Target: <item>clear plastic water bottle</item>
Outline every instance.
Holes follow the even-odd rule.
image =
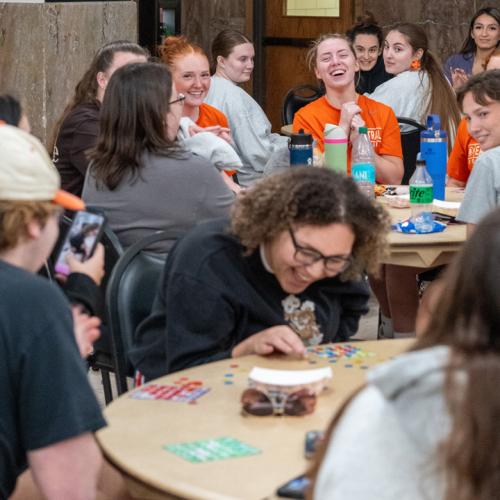
[[[432,231],[433,227],[433,216],[432,212],[433,204],[433,181],[426,167],[426,162],[422,158],[420,153],[417,154],[416,169],[409,181],[411,213],[411,220],[415,228],[418,233],[427,233]]]
[[[375,168],[373,147],[367,134],[368,130],[367,127],[360,127],[358,137],[353,144],[351,176],[358,184],[359,189],[369,197],[373,199],[375,196],[375,190],[374,192],[376,173]]]

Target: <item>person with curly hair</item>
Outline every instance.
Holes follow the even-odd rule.
[[[352,179],[325,169],[296,168],[270,177],[257,183],[235,201],[230,220],[220,219],[199,224],[178,242],[167,258],[165,270],[152,313],[138,328],[130,359],[147,380],[175,371],[213,361],[250,354],[266,355],[273,353],[303,355],[306,346],[326,342],[345,341],[357,331],[360,316],[367,312],[368,288],[363,273],[376,271],[385,248],[388,219],[385,211],[362,195]]]

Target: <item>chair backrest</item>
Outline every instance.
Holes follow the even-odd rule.
[[[124,250],[116,235],[106,223],[101,238],[101,243],[103,244],[105,252],[105,273],[101,285],[101,289],[105,291],[113,269],[119,259],[124,254]]]
[[[401,134],[401,141],[403,153],[404,173],[401,184],[408,184],[409,181],[416,167],[416,159],[417,155],[420,150],[420,132],[426,128],[424,126],[412,119],[402,117],[398,117],[397,119],[400,126]]]
[[[324,92],[322,92],[320,88],[309,84],[306,84],[294,87],[288,91],[284,99],[282,109],[282,125],[292,124],[295,113],[299,110],[299,109],[322,96]]]
[[[167,254],[151,254],[143,250],[155,242],[171,240],[173,244],[183,233],[177,233],[160,231],[141,240],[128,248],[118,261],[109,279],[106,291],[106,315],[108,328],[111,335],[112,342],[113,358],[118,393],[122,394],[128,390],[126,376],[133,376],[133,369],[128,359],[127,354],[132,345],[134,332],[139,323],[149,315],[157,290]]]

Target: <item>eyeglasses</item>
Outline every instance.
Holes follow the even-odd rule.
[[[303,389],[290,393],[274,390],[264,391],[252,388],[244,390],[241,398],[242,408],[244,412],[256,416],[283,415],[300,416],[312,413],[314,411],[316,403],[316,394],[307,389]]]
[[[173,100],[168,103],[170,105],[177,103],[182,103],[185,101],[186,97],[184,94],[180,93],[177,95],[177,99]]]
[[[291,228],[289,228],[289,233],[291,237],[295,250],[294,258],[300,263],[306,265],[306,266],[311,265],[321,260],[323,260],[325,268],[329,271],[334,272],[342,272],[348,268],[352,261],[352,257],[339,255],[325,256],[318,251],[300,246],[297,242],[294,234]]]

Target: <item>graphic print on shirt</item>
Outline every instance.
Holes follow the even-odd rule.
[[[472,170],[472,168],[475,162],[481,151],[480,149],[480,145],[476,143],[473,143],[468,145],[468,156],[467,161],[469,170]]]
[[[373,128],[368,128],[368,134],[369,138],[372,143],[374,149],[377,148],[382,141],[382,131],[381,127],[377,127]]]
[[[308,300],[301,303],[300,299],[294,295],[289,295],[281,302],[284,310],[284,317],[293,331],[299,335],[305,345],[310,346],[319,344],[323,338],[320,328],[316,321],[315,310],[315,304]]]

